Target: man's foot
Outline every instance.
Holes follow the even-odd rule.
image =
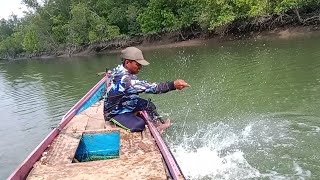
[[[158,124],[157,129],[160,133],[161,135],[164,131],[164,130],[168,128],[168,126],[169,128],[171,124],[171,120],[169,119],[167,119],[164,124],[160,123]]]

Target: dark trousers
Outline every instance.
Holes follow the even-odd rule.
[[[112,118],[110,120],[119,126],[132,132],[136,132],[143,131],[145,128],[145,121],[140,117],[135,115],[134,112],[141,111],[146,111],[151,119],[152,121],[156,121],[160,120],[162,123],[162,120],[156,110],[156,106],[149,100],[150,101],[140,98],[138,98],[138,100],[137,105],[133,111],[133,112],[116,115],[112,117],[113,116],[109,117]]]

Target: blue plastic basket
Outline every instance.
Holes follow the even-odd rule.
[[[118,158],[119,157],[120,145],[120,134],[117,130],[116,132],[105,133],[89,134],[84,134],[82,137],[76,152],[75,157],[79,162],[83,162],[101,160],[114,158]]]

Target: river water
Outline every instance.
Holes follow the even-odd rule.
[[[145,57],[152,63],[140,72],[139,77],[152,82],[159,82],[181,78],[187,81],[192,87],[182,90],[159,95],[141,95],[146,98],[151,98],[165,118],[170,117],[173,123],[163,136],[172,150],[187,179],[320,179],[320,71],[320,36],[306,36],[288,39],[245,40],[220,43],[203,42],[200,46],[154,49],[145,51]],[[65,59],[54,59],[6,61],[0,61],[0,179],[6,178],[60,121],[62,116],[101,78],[94,74],[103,71],[105,67],[114,67],[121,62],[116,53],[102,56]]]

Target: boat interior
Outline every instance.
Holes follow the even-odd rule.
[[[59,134],[34,165],[27,178],[28,179],[104,179],[112,180],[129,179],[155,179],[153,180],[171,179],[165,163],[157,145],[147,126],[143,132],[129,132],[119,127],[112,123],[105,121],[103,115],[103,101],[99,101],[89,108],[73,117],[69,123],[62,129]],[[84,135],[107,134],[114,133],[119,134],[118,149],[116,145],[112,152],[118,153],[103,158],[86,158],[83,163],[76,155],[79,149]]]

